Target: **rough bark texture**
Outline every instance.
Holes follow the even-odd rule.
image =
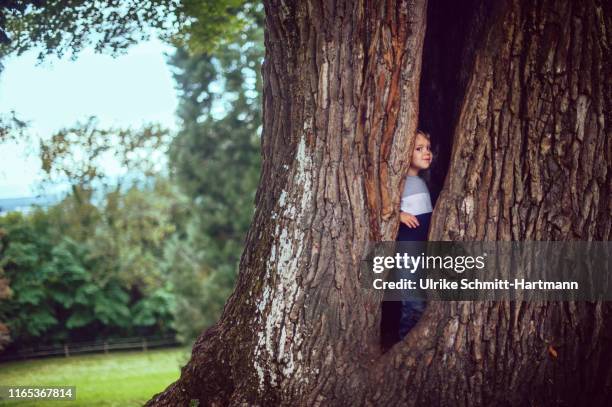
[[[612,148],[609,123],[610,67],[609,33],[611,28],[610,14],[601,1],[511,1],[503,6],[478,50],[455,131],[448,175],[434,214],[430,236],[431,240],[611,240]],[[579,303],[445,303],[430,311],[448,320],[434,327],[435,331],[443,332],[446,354],[432,353],[432,366],[447,365],[446,375],[437,380],[439,386],[423,390],[430,394],[439,393],[440,403],[458,396],[460,404],[487,405],[503,401],[511,405],[605,405],[611,393],[611,362],[610,305]]]
[[[397,226],[400,189],[417,116],[421,57],[426,21],[425,1],[265,1],[266,5],[266,61],[264,67],[264,98],[263,169],[255,216],[242,258],[236,290],[228,302],[220,322],[200,336],[180,379],[154,398],[147,405],[189,405],[190,399],[209,405],[604,405],[612,387],[610,306],[606,304],[533,304],[500,302],[431,303],[420,323],[402,343],[383,355],[379,347],[380,294],[360,288],[358,266],[368,240],[393,240]],[[468,43],[457,65],[469,70],[455,128],[449,172],[434,214],[430,238],[465,240],[610,240],[611,148],[609,122],[610,69],[609,52],[610,14],[599,1],[505,1],[475,20],[485,25],[464,40]]]

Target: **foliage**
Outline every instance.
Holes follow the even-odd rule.
[[[157,30],[160,35],[169,35],[177,30],[181,23],[181,3],[177,0],[50,0],[46,1],[13,1],[11,6],[5,6],[0,17],[0,38],[5,45],[4,54],[13,53],[20,54],[33,47],[42,50],[38,57],[42,59],[47,55],[54,54],[60,57],[69,52],[74,56],[86,46],[93,45],[98,52],[109,52],[114,54],[125,49],[139,40],[147,39],[153,31]]]
[[[0,143],[7,140],[24,139],[25,131],[27,127],[27,123],[19,119],[14,111],[9,114],[0,114]],[[1,66],[0,71],[1,73]]]
[[[14,295],[10,300],[3,302],[2,309],[14,338],[27,341],[51,331],[61,320],[64,309],[71,307],[73,299],[73,289],[78,292],[87,282],[87,277],[81,264],[83,253],[78,246],[68,239],[64,239],[54,246],[45,226],[48,220],[43,218],[40,213],[36,213],[31,222],[18,213],[8,215],[1,219],[1,225],[6,231],[3,241],[2,265],[11,283]]]
[[[83,190],[91,190],[95,182],[102,182],[107,176],[104,166],[110,159],[114,159],[117,165],[125,173],[138,174],[142,177],[151,177],[161,170],[159,163],[165,152],[165,147],[169,141],[169,131],[157,125],[149,125],[139,130],[125,129],[99,129],[96,117],[91,117],[84,123],[78,123],[73,127],[63,129],[57,132],[48,140],[41,140],[40,145],[42,168],[50,182],[63,182]],[[120,183],[121,179],[115,179],[115,183]]]
[[[176,69],[175,77],[180,94],[178,114],[182,122],[182,129],[171,144],[170,153],[171,174],[194,205],[188,222],[167,246],[167,262],[172,265],[171,276],[177,298],[177,315],[190,315],[188,320],[176,318],[176,328],[184,340],[192,339],[205,327],[216,321],[233,286],[245,235],[254,210],[254,196],[259,176],[260,157],[259,148],[261,83],[259,73],[263,52],[263,7],[253,7],[243,12],[250,19],[244,30],[234,41],[219,46],[213,55],[203,53],[191,55],[184,49],[178,49],[171,62]]]
[[[0,309],[0,315],[10,328],[12,339],[22,346],[31,343],[48,343],[64,340],[91,339],[93,335],[111,336],[170,331],[174,301],[170,282],[162,277],[163,243],[174,231],[175,215],[179,213],[171,186],[162,178],[150,189],[133,188],[124,193],[116,192],[108,194],[105,204],[99,208],[89,203],[78,202],[74,195],[70,195],[57,205],[46,210],[39,209],[28,215],[13,212],[0,218],[0,227],[4,232],[0,262],[11,284],[12,298],[4,300]]]
[[[142,189],[134,187],[124,193],[116,191],[107,194],[104,210],[104,219],[92,234],[92,259],[100,263],[100,268],[106,268],[105,274],[117,273],[126,284],[142,288],[163,286],[165,277],[162,262],[166,242],[176,229],[176,225],[184,216],[186,203],[167,179],[158,178],[151,189]]]
[[[97,52],[119,53],[138,41],[147,39],[154,34],[165,40],[180,44],[189,43],[193,49],[210,52],[220,43],[226,42],[242,30],[249,20],[241,11],[253,7],[256,3],[240,0],[120,0],[15,0],[4,3],[0,11],[0,54],[6,55],[12,53],[20,54],[30,49],[40,49],[39,60],[53,54],[59,57],[70,53],[74,58],[84,47],[93,46]]]
[[[172,316],[175,300],[170,281],[164,277],[164,255],[166,242],[175,231],[187,204],[169,180],[158,176],[170,133],[154,125],[138,130],[99,129],[94,117],[86,122],[60,131],[41,144],[41,159],[49,182],[68,181],[73,191],[56,205],[25,215],[13,213],[0,218],[0,228],[5,231],[0,252],[0,267],[4,268],[14,296],[3,301],[0,307],[0,318],[10,330],[11,340],[18,346],[90,338],[94,335],[109,336],[172,332]],[[125,172],[124,179],[111,179],[105,172],[106,161],[112,157]]]
[[[10,330],[5,322],[7,317],[4,313],[2,307],[0,307],[0,352],[11,342]],[[0,264],[0,305],[2,301],[8,300],[13,297],[13,293],[10,287],[10,281],[6,276],[3,268]],[[6,233],[1,227],[0,229],[0,254],[3,250],[2,241]]]
[[[192,52],[200,54],[215,54],[220,51],[219,47],[225,45],[233,43],[243,31],[251,29],[256,13],[261,14],[263,8],[261,2],[257,2],[241,0],[211,0],[204,2],[197,0],[182,0],[182,12],[185,17],[185,24],[180,35],[174,37],[175,45],[182,47],[187,46]],[[263,27],[262,23],[257,23],[259,27]]]

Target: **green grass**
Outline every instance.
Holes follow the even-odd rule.
[[[141,406],[155,394],[163,390],[180,376],[180,367],[187,362],[190,350],[186,348],[175,348],[162,350],[151,350],[147,352],[122,352],[103,354],[87,355],[7,363],[0,364],[0,386],[16,385],[51,386],[76,386],[76,401],[42,401],[38,400],[10,402],[0,402],[1,406],[49,406],[53,407],[66,406]]]

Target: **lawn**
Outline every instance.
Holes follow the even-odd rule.
[[[49,406],[53,407],[66,406],[141,406],[155,394],[161,391],[180,376],[180,367],[187,362],[190,350],[186,348],[174,348],[172,349],[114,353],[76,356],[7,363],[0,364],[0,386],[15,385],[54,386],[76,386],[76,401],[44,401],[36,400],[12,402],[0,402],[1,406]]]

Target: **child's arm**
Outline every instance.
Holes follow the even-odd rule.
[[[409,213],[400,211],[400,221],[410,228],[415,228],[419,226],[419,223],[417,218]]]

